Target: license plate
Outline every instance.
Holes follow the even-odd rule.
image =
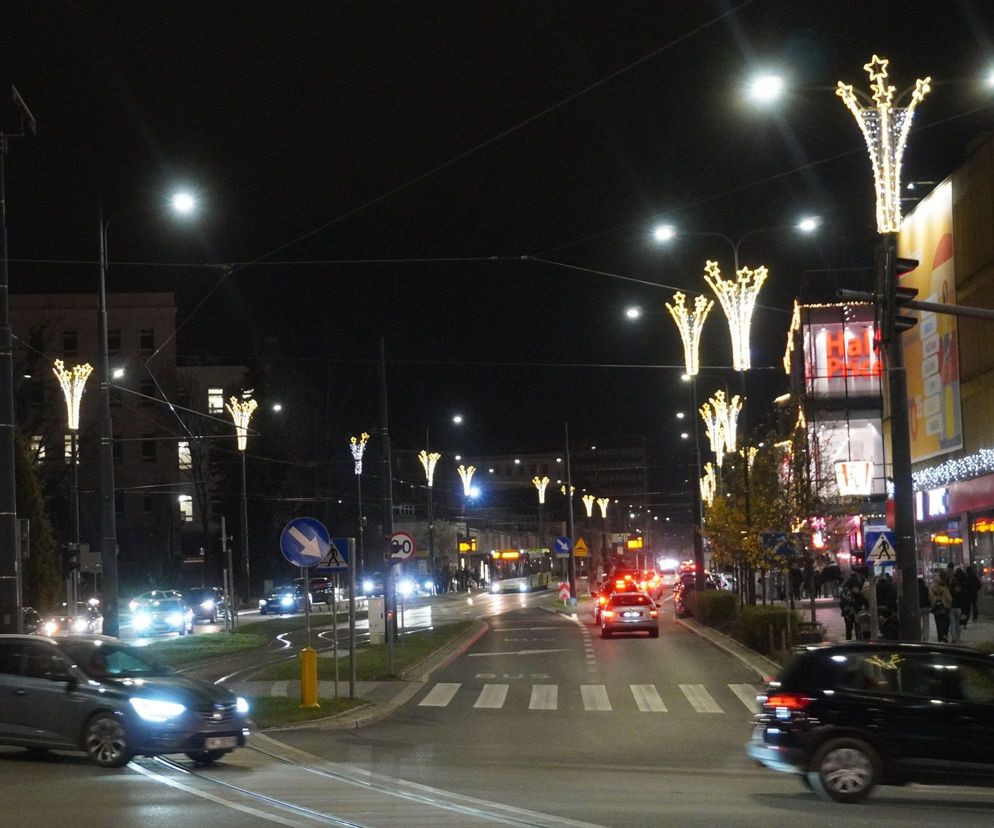
[[[624,612],[622,617],[629,618],[640,618],[641,614],[637,612]]]
[[[231,748],[237,747],[237,737],[233,736],[225,736],[223,737],[209,737],[205,739],[205,749],[208,750]]]

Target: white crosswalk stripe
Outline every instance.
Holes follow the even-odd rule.
[[[581,685],[581,695],[585,711],[611,711],[612,708],[605,685]]]
[[[509,684],[485,684],[480,693],[474,705],[475,708],[495,709],[499,709],[504,705],[509,688]]]
[[[558,705],[558,685],[552,684],[537,684],[532,686],[529,709],[536,710],[556,710]]]
[[[757,688],[750,684],[729,684],[728,686],[733,693],[740,699],[747,709],[754,713],[757,712],[757,708],[756,697],[758,692]]]
[[[698,684],[680,684],[679,687],[697,713],[723,713],[724,711],[702,685]]]
[[[667,708],[654,685],[630,685],[631,690],[638,708],[642,712],[667,712]]]
[[[432,689],[422,700],[418,706],[443,707],[448,705],[461,687],[461,683],[438,683]]]

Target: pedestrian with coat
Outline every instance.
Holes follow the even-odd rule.
[[[929,589],[929,597],[932,613],[935,620],[938,642],[948,642],[950,623],[950,611],[953,604],[952,596],[949,587],[949,578],[945,570],[940,570],[935,580]]]
[[[863,609],[865,602],[862,591],[862,586],[859,576],[854,572],[849,575],[839,593],[839,607],[845,626],[846,640],[852,640],[854,631],[857,614]]]
[[[973,621],[978,621],[978,597],[982,590],[982,581],[977,573],[974,565],[970,564],[966,569],[967,581],[970,599],[970,605],[971,617]]]
[[[961,566],[956,566],[953,572],[950,587],[953,603],[951,610],[951,619],[950,636],[953,643],[959,643],[963,631],[966,627],[969,619],[970,607],[970,599],[967,576],[965,572]]]
[[[926,586],[923,576],[918,576],[918,588],[919,608],[921,627],[921,642],[929,642],[931,604],[928,587]]]

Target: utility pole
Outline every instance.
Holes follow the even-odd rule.
[[[565,435],[566,485],[566,491],[568,502],[568,533],[570,540],[570,549],[568,559],[568,579],[572,601],[575,603],[577,599],[576,570],[576,560],[573,545],[575,541],[574,535],[575,531],[573,507],[573,488],[571,478],[568,423],[564,423]]]
[[[381,414],[381,423],[383,443],[384,526],[385,539],[390,537],[394,532],[393,515],[392,470],[391,449],[388,428],[388,411],[385,352],[385,341],[381,338],[380,346]],[[395,592],[394,565],[383,552],[382,559],[385,567],[384,580],[384,603],[386,628],[387,672],[392,676],[394,669],[394,640]]]

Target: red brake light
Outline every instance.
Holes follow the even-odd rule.
[[[615,585],[616,589],[624,589],[626,584],[625,585],[625,580],[616,580]]]
[[[607,602],[607,596],[603,595],[598,596],[598,601],[601,606],[605,605]]]
[[[615,614],[613,610],[608,609],[604,609],[602,612],[602,617],[607,618],[612,618]]]
[[[802,710],[809,706],[813,699],[809,697],[794,693],[776,693],[768,696],[764,704],[765,707],[774,708],[784,708],[788,710]]]
[[[650,609],[650,618],[654,618],[658,617],[658,611],[655,609]]]

